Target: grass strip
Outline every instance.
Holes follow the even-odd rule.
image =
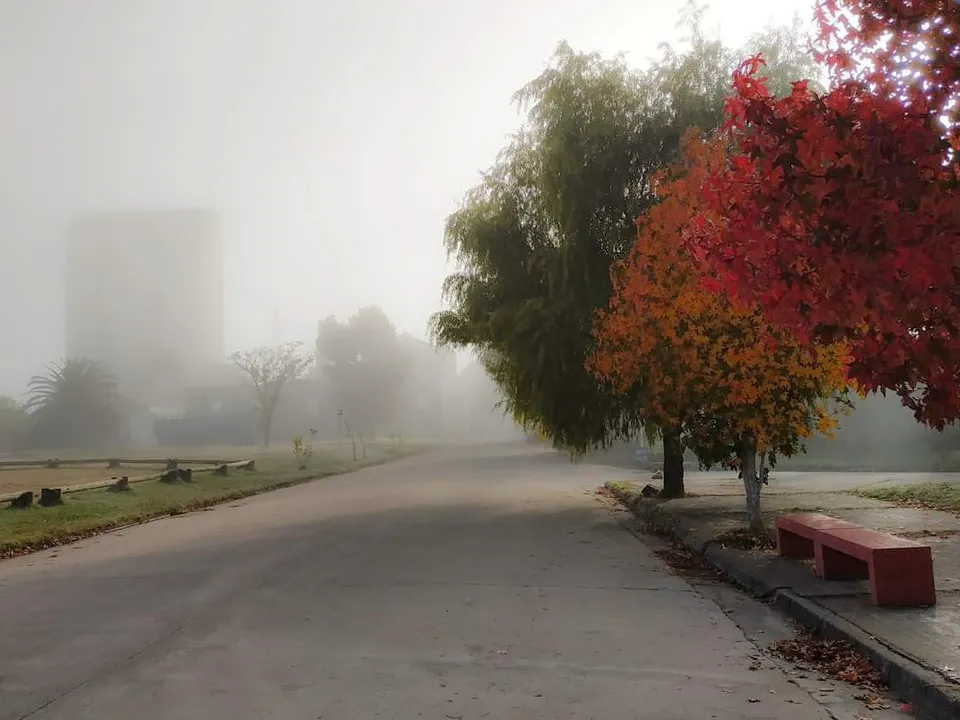
[[[117,528],[165,516],[180,514],[274,490],[395,460],[416,453],[418,448],[381,448],[357,462],[315,454],[308,469],[300,470],[293,467],[291,462],[277,463],[258,461],[256,471],[231,469],[226,477],[209,473],[195,474],[193,482],[166,483],[158,481],[147,481],[130,485],[128,490],[99,489],[63,495],[64,504],[54,507],[33,506],[29,509],[0,509],[0,559],[36,551],[100,534]]]

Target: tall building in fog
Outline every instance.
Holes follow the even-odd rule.
[[[176,403],[187,377],[199,367],[224,361],[223,265],[219,217],[210,210],[197,209],[150,212],[123,212],[81,217],[73,224],[68,242],[66,294],[66,352],[69,357],[88,357],[104,364],[117,376],[122,392],[148,404]]]

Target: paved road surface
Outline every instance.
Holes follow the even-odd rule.
[[[201,513],[159,521],[52,551],[0,563],[0,719],[75,720],[230,720],[509,719],[556,719],[829,718],[825,709],[774,667],[750,669],[758,650],[716,603],[672,573],[598,503],[589,491],[619,470],[569,464],[565,459],[525,446],[445,450],[347,476],[280,491]],[[770,611],[756,604],[742,612],[754,622]]]

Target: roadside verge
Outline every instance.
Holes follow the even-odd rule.
[[[66,544],[110,531],[160,518],[204,509],[223,503],[397,460],[421,452],[421,448],[406,446],[401,449],[390,447],[371,449],[367,457],[356,462],[333,455],[328,457],[315,455],[308,469],[299,469],[290,461],[282,462],[258,459],[255,469],[231,468],[226,474],[204,473],[187,482],[167,482],[152,480],[131,484],[122,491],[113,486],[81,491],[63,497],[63,503],[54,507],[6,508],[0,510],[0,560]]]

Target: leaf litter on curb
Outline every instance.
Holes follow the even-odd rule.
[[[850,643],[840,640],[830,640],[806,631],[800,631],[792,638],[776,642],[768,648],[772,654],[792,663],[800,669],[831,677],[859,687],[863,691],[854,696],[872,710],[888,709],[889,705],[882,694],[887,685],[883,677],[867,658],[860,654]]]
[[[938,672],[945,678],[951,682],[956,684],[960,684],[960,673],[955,668],[945,665],[938,668]]]
[[[654,554],[680,575],[687,578],[716,580],[722,578],[722,574],[706,561],[702,556],[677,542],[673,542],[667,547],[655,550]]]
[[[738,528],[721,533],[716,537],[715,542],[723,547],[756,552],[772,552],[776,550],[776,537],[769,531],[758,532],[743,528]]]

